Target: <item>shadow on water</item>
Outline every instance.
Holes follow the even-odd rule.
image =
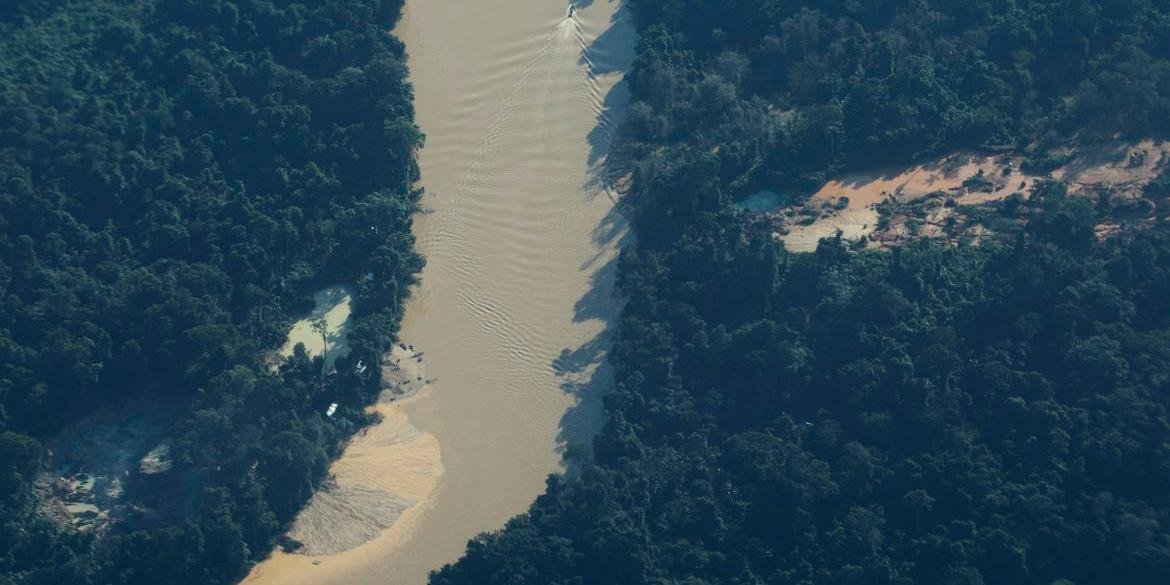
[[[607,28],[583,52],[579,63],[589,66],[589,77],[592,82],[598,77],[613,74],[624,74],[632,64],[636,43],[632,14],[626,1],[621,0],[621,5],[613,15]],[[588,162],[591,169],[604,160],[614,141],[614,136],[624,117],[629,103],[630,94],[627,81],[623,78],[604,97],[597,123],[587,136],[590,147]],[[578,9],[583,9],[594,2],[577,2]]]
[[[613,14],[607,29],[590,43],[580,62],[584,63],[587,57],[592,61],[591,76],[601,76],[614,73],[625,74],[633,60],[633,54],[636,43],[633,30],[633,16],[626,0],[607,0],[611,2],[619,1],[619,7]],[[577,2],[578,9],[583,10],[594,2]]]
[[[588,138],[590,149],[588,163],[591,167],[602,163],[609,152],[613,139],[613,134],[618,130],[614,126],[619,125],[625,114],[629,101],[630,94],[627,81],[623,79],[606,96],[602,105],[602,114],[598,117],[599,122],[589,133]]]
[[[596,321],[603,323],[603,329],[588,341],[575,348],[564,347],[552,364],[562,390],[575,396],[578,401],[561,418],[558,442],[569,475],[576,473],[582,460],[576,455],[590,452],[592,440],[604,423],[602,398],[613,386],[613,370],[607,356],[623,303],[616,289],[618,254],[633,237],[618,207],[614,205],[593,229],[592,238],[598,253],[581,265],[580,270],[590,271],[589,289],[575,302],[573,320],[578,323]],[[607,92],[602,101],[595,125],[587,137],[590,147],[586,164],[588,168],[587,179],[583,187],[590,198],[607,194],[609,178],[614,171],[607,158],[626,113],[630,96],[626,80],[622,79]],[[600,76],[624,74],[632,63],[636,38],[628,6],[623,1],[605,30],[584,50],[580,63],[590,66],[589,80],[593,84]],[[583,10],[594,4],[593,0],[576,1],[577,9]]]
[[[575,396],[578,402],[568,409],[562,417],[557,441],[564,457],[567,473],[574,474],[581,462],[573,452],[589,452],[592,440],[604,422],[602,399],[613,386],[613,369],[607,357],[622,302],[614,287],[618,261],[613,257],[592,275],[590,290],[576,302],[574,321],[601,320],[605,327],[590,340],[575,348],[564,348],[552,364],[562,390]]]

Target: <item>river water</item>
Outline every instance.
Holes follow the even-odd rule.
[[[421,585],[429,572],[457,559],[475,534],[501,528],[510,517],[523,512],[543,490],[547,475],[562,471],[565,445],[585,445],[602,423],[600,398],[612,380],[604,360],[609,325],[621,306],[612,291],[616,257],[627,229],[600,180],[600,168],[627,99],[621,76],[632,60],[635,35],[629,12],[618,2],[580,1],[575,18],[566,18],[567,5],[553,0],[409,0],[396,33],[408,46],[418,119],[427,141],[420,155],[425,212],[415,218],[414,231],[428,263],[407,307],[400,338],[425,354],[425,375],[431,382],[410,399],[376,405],[385,420],[355,440],[331,470],[339,487],[315,497],[292,532],[318,555],[276,553],[254,569],[245,582]]]

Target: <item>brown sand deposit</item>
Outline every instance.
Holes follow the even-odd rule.
[[[567,444],[585,444],[603,421],[599,400],[612,378],[605,361],[609,323],[621,306],[613,291],[615,257],[627,230],[606,192],[601,170],[627,98],[620,80],[633,55],[634,27],[622,4],[600,0],[579,3],[576,18],[566,18],[567,4],[537,0],[410,0],[397,31],[410,52],[418,122],[428,139],[419,156],[429,213],[417,215],[414,230],[428,264],[406,310],[401,336],[423,351],[431,383],[415,397],[376,406],[386,420],[353,442],[332,470],[340,490],[326,491],[311,504],[298,524],[307,534],[337,534],[312,543],[320,551],[337,550],[380,530],[371,540],[338,554],[304,555],[277,553],[254,569],[246,583],[423,584],[428,572],[456,559],[475,534],[499,528],[543,491],[548,474],[563,471],[561,452]]]
[[[848,240],[870,235],[871,242],[891,242],[905,239],[904,221],[894,217],[890,233],[879,233],[877,205],[888,199],[903,204],[934,195],[955,200],[955,205],[976,205],[1000,200],[1014,193],[1027,194],[1041,175],[1023,171],[1026,156],[1018,153],[984,153],[960,151],[929,162],[907,167],[848,173],[827,182],[800,207],[779,209],[767,212],[788,249],[796,251],[814,251],[819,240],[839,232]],[[1139,141],[1067,147],[1053,152],[1066,160],[1046,176],[1069,184],[1070,193],[1088,195],[1108,190],[1119,197],[1140,198],[1142,188],[1170,163],[1170,142]],[[940,236],[939,226],[952,214],[940,208],[927,216],[919,236],[931,237]]]

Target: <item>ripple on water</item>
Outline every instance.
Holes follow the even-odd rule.
[[[311,503],[292,532],[316,538],[312,551],[338,550],[376,534],[371,540],[340,553],[315,556],[277,555],[254,569],[250,582],[422,585],[429,571],[455,560],[476,533],[500,528],[509,517],[524,511],[544,488],[547,475],[563,470],[560,453],[567,441],[586,441],[601,424],[600,399],[609,375],[604,361],[608,324],[621,305],[613,295],[612,267],[625,229],[594,172],[624,106],[625,91],[613,91],[633,57],[634,31],[621,2],[594,2],[566,20],[564,6],[542,0],[494,0],[490,3],[449,0],[410,0],[398,30],[410,53],[418,122],[428,139],[419,159],[430,213],[415,217],[415,236],[428,262],[407,307],[401,334],[424,350],[432,382],[421,394],[404,402],[377,405],[385,420],[352,443],[332,469],[337,487]]]

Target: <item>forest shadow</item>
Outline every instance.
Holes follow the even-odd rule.
[[[591,168],[602,163],[610,150],[626,112],[630,97],[628,82],[624,79],[624,73],[629,70],[634,58],[637,37],[628,3],[622,0],[620,6],[611,17],[608,27],[584,49],[578,64],[588,67],[590,83],[597,83],[599,77],[615,74],[622,74],[623,78],[604,96],[595,126],[588,134],[590,149],[587,163]],[[583,9],[594,2],[578,3],[578,8]]]
[[[608,0],[612,3],[618,1],[619,5],[610,18],[609,26],[588,45],[580,61],[583,64],[591,64],[591,74],[598,76],[614,73],[624,74],[632,64],[637,38],[632,16],[627,0]],[[588,3],[578,2],[578,9],[585,9],[594,2],[590,1]]]
[[[576,347],[564,347],[551,364],[562,391],[576,397],[577,402],[565,412],[560,422],[557,442],[568,475],[576,474],[586,457],[591,457],[592,439],[601,429],[605,421],[603,398],[613,387],[613,372],[608,355],[624,301],[616,288],[621,250],[631,243],[633,236],[626,219],[614,204],[593,229],[592,239],[597,252],[578,269],[590,272],[588,288],[574,304],[573,323],[596,321],[602,323],[602,329],[586,342]],[[599,179],[591,176],[586,184],[596,183]]]
[[[1060,168],[1066,181],[1110,182],[1119,183],[1138,181],[1149,181],[1166,169],[1170,155],[1170,145],[1161,140],[1144,139],[1146,140],[1117,140],[1079,145],[1073,149],[1070,159]],[[1130,156],[1139,152],[1143,153],[1141,160],[1136,161]]]
[[[320,355],[325,347],[325,366],[330,369],[337,359],[349,354],[350,307],[354,293],[352,289],[345,285],[333,285],[322,288],[312,296],[313,308],[306,314],[292,324],[279,353],[286,357],[292,355],[296,345],[303,344],[310,356]],[[323,338],[321,332],[313,329],[313,322],[323,318],[327,327]],[[273,362],[270,367],[276,366],[277,362]]]
[[[613,370],[607,356],[624,301],[616,289],[620,252],[633,238],[626,220],[615,203],[593,229],[592,238],[596,253],[578,268],[589,273],[589,288],[574,304],[574,323],[597,322],[602,324],[601,330],[586,342],[576,347],[565,347],[551,364],[563,391],[576,397],[577,402],[562,415],[557,441],[568,475],[574,475],[591,454],[592,439],[600,431],[605,419],[602,399],[613,387]],[[627,83],[623,77],[603,96],[595,124],[588,134],[587,177],[582,187],[590,199],[607,194],[614,167],[608,157],[625,116],[630,95]],[[598,83],[598,77],[627,72],[633,60],[636,36],[628,6],[623,0],[606,29],[583,52],[581,63],[590,66],[590,83]],[[594,4],[593,0],[576,2],[579,10]]]
[[[957,153],[929,162],[921,162],[909,165],[889,166],[866,170],[857,170],[835,179],[840,185],[853,189],[860,190],[876,182],[886,182],[901,179],[908,182],[918,173],[925,173],[929,178],[926,182],[927,187],[936,181],[955,178],[963,167],[977,158],[973,153]]]
[[[591,274],[591,286],[575,304],[574,322],[598,321],[603,324],[602,330],[584,343],[574,348],[565,347],[551,363],[562,391],[576,397],[576,403],[565,412],[560,421],[557,445],[562,454],[567,473],[571,475],[579,470],[583,455],[591,453],[592,438],[600,431],[605,419],[602,401],[613,385],[613,372],[608,356],[623,301],[615,290],[618,261],[616,254]]]

